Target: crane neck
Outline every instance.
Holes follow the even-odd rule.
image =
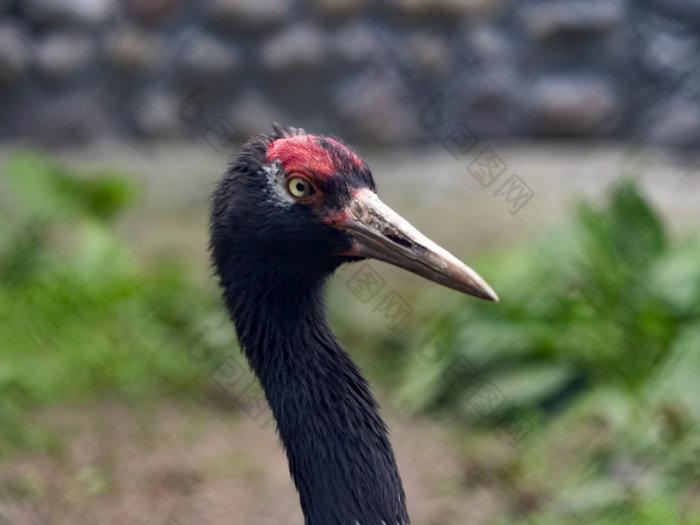
[[[361,372],[333,335],[327,322],[324,301],[324,278],[314,279],[258,275],[233,289],[226,288],[225,297],[233,318],[241,345],[266,394],[288,457],[290,472],[298,490],[306,525],[403,525],[409,523],[404,493],[386,426],[379,414],[377,404]]]

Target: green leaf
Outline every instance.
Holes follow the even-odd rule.
[[[576,369],[570,365],[543,362],[539,363],[530,363],[514,364],[510,367],[487,374],[488,381],[502,394],[502,403],[498,406],[498,411],[504,411],[510,408],[520,406],[533,406],[559,393],[576,375]],[[468,396],[469,403],[472,396]]]

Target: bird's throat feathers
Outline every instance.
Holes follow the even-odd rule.
[[[347,524],[351,525],[408,524],[405,497],[386,427],[379,415],[378,408],[367,383],[356,366],[334,337],[326,321],[322,282],[316,282],[307,289],[281,294],[268,291],[258,296],[239,297],[231,307],[240,343],[265,392],[276,421],[279,434],[288,456],[290,472],[298,490],[307,525]]]

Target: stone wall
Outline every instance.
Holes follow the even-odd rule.
[[[676,146],[700,146],[700,5],[694,0],[387,0],[198,0],[0,0],[0,140],[26,137],[51,144],[76,144],[106,136],[158,140],[200,135],[221,145],[267,129],[267,122],[275,120],[374,144],[406,144],[440,140],[452,129],[459,129],[463,141],[506,137],[608,137]]]

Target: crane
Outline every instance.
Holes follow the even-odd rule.
[[[241,349],[260,382],[276,422],[278,434],[286,452],[290,473],[298,492],[306,525],[404,525],[409,523],[405,495],[386,427],[366,380],[330,330],[324,309],[324,283],[341,264],[371,258],[385,261],[453,289],[488,300],[498,301],[496,294],[477,273],[415,229],[377,197],[374,180],[366,163],[348,146],[335,137],[308,134],[302,129],[273,125],[273,134],[253,137],[238,152],[213,194],[210,223],[210,250],[225,304],[234,324]]]

